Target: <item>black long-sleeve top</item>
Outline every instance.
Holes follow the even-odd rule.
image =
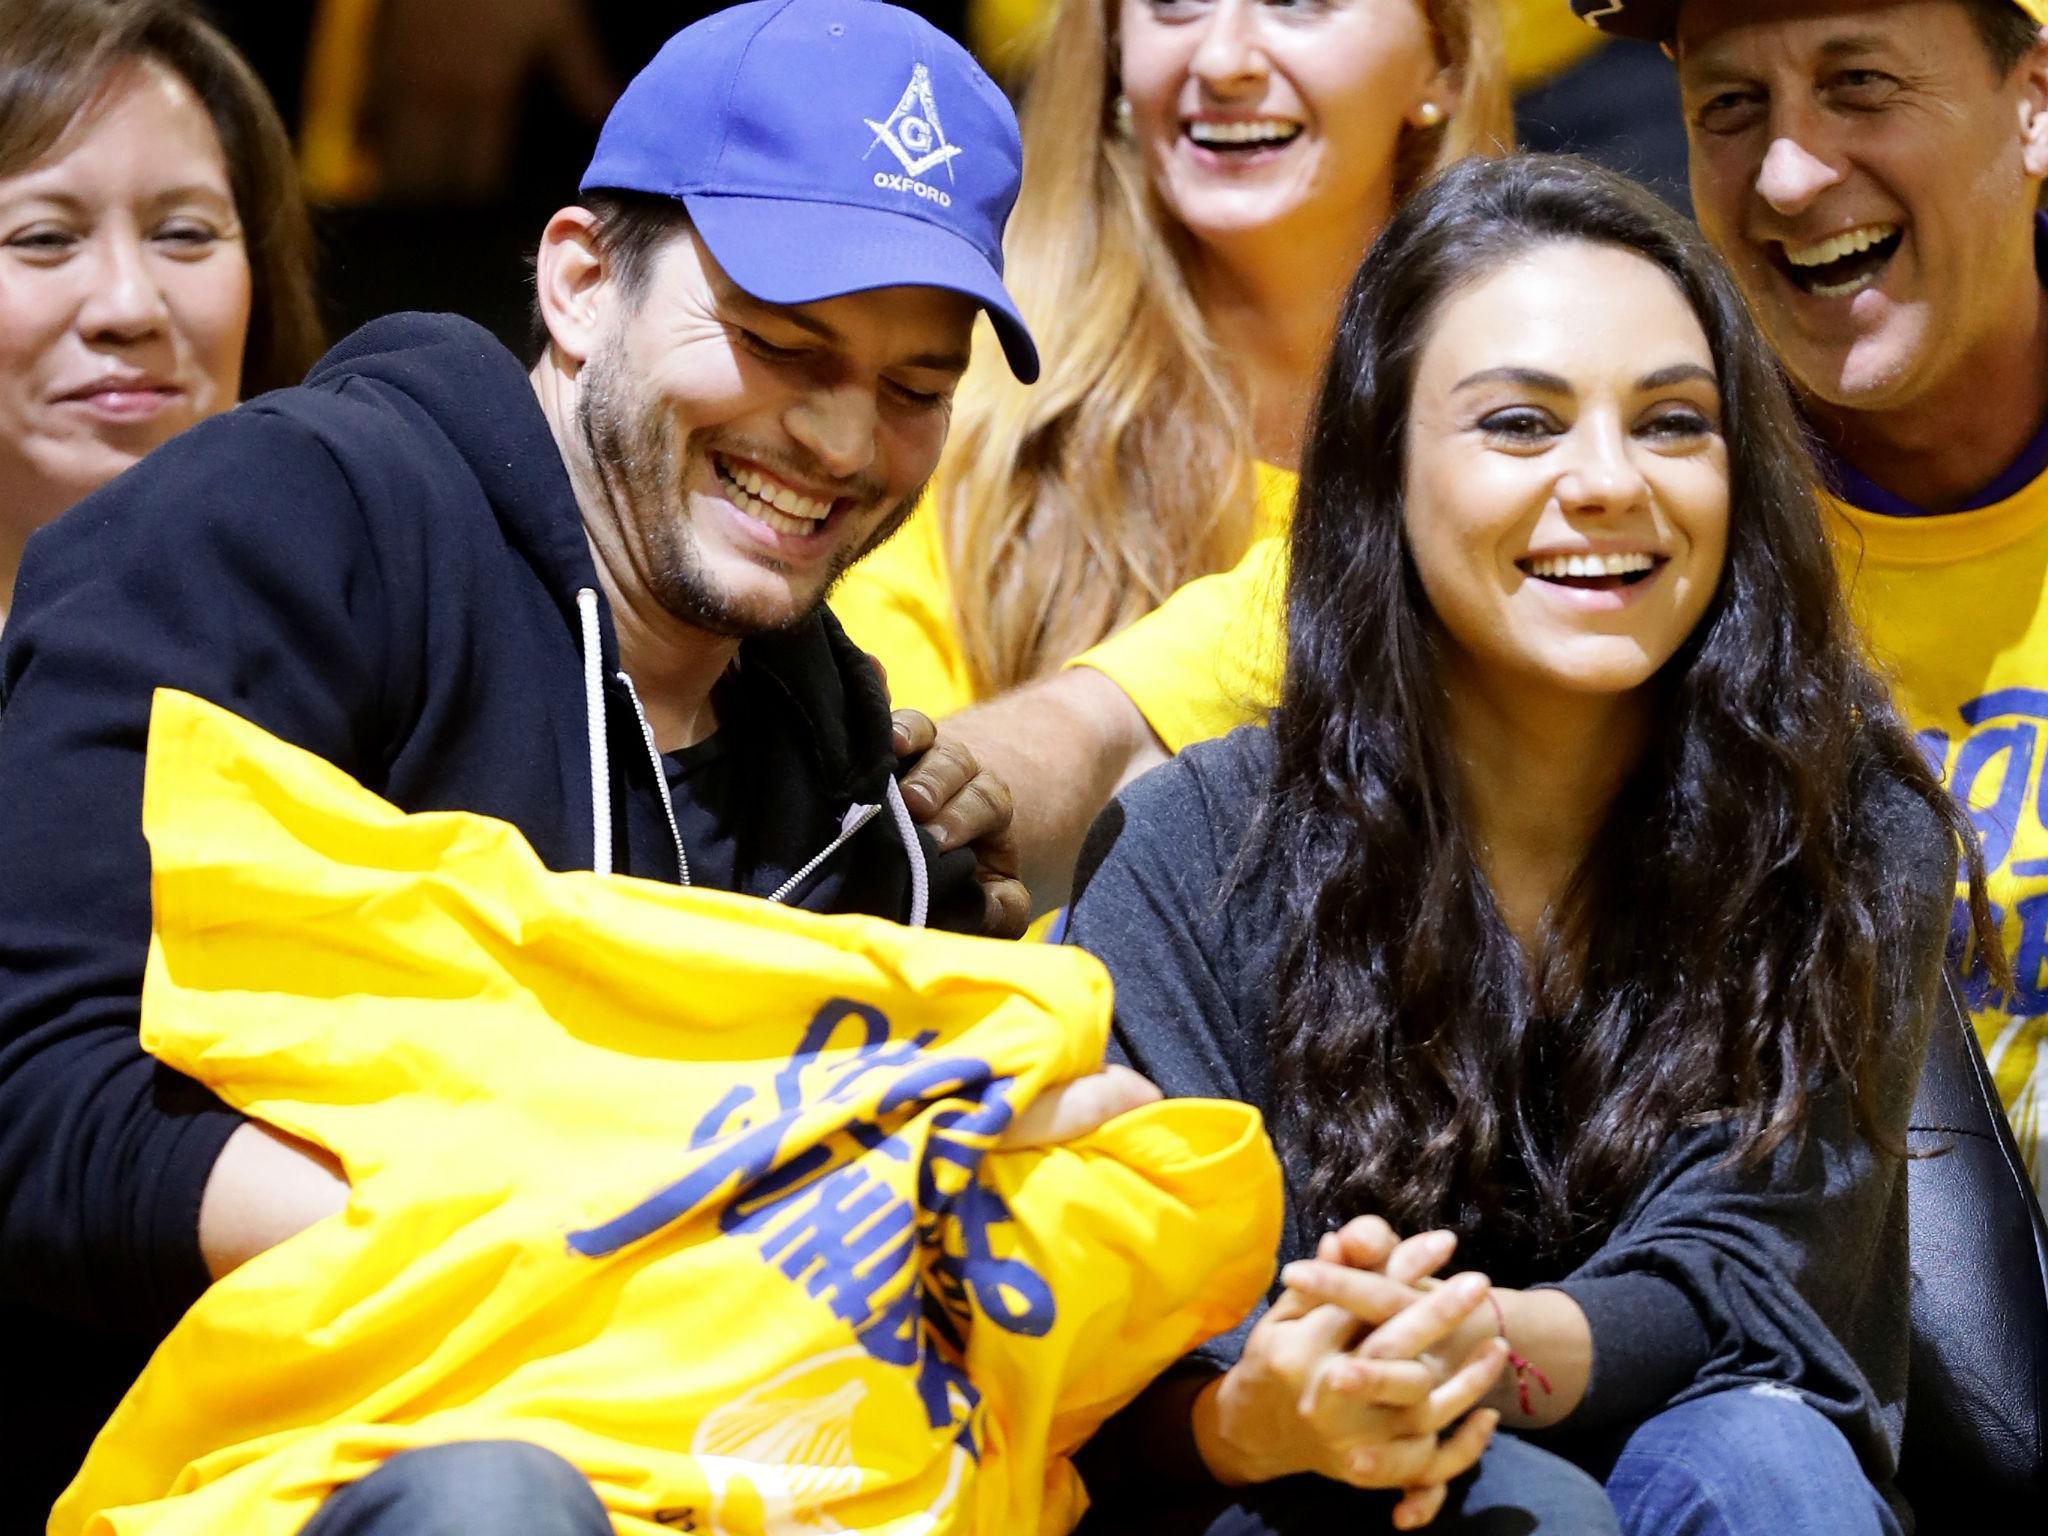
[[[1824,1087],[1814,1098],[1806,1134],[1755,1169],[1725,1164],[1732,1130],[1727,1119],[1678,1129],[1595,1253],[1574,1267],[1545,1272],[1540,1260],[1518,1282],[1556,1285],[1584,1309],[1594,1342],[1590,1383],[1568,1425],[1588,1431],[1632,1425],[1673,1404],[1732,1387],[1770,1384],[1791,1389],[1843,1430],[1875,1485],[1889,1489],[1904,1410],[1909,1325],[1905,1169],[1858,1129],[1844,1092]],[[1253,868],[1224,903],[1217,898],[1270,783],[1273,744],[1265,729],[1249,728],[1192,749],[1132,786],[1098,821],[1085,850],[1067,937],[1102,957],[1116,982],[1116,1049],[1171,1096],[1224,1096],[1274,1111],[1268,1041],[1275,967],[1290,920],[1276,882]],[[1900,785],[1880,791],[1887,875],[1907,888],[1914,929],[1886,960],[1891,1052],[1874,1118],[1890,1145],[1901,1147],[1934,1004],[1955,877],[1953,843],[1927,806]],[[1295,1197],[1301,1170],[1291,1170],[1281,1263],[1313,1255]],[[1252,1319],[1187,1362],[1192,1369],[1223,1370],[1238,1356]],[[1172,1466],[1186,1466],[1188,1447],[1155,1448]]]

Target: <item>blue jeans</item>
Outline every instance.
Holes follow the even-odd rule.
[[[510,1441],[481,1441],[429,1447],[401,1453],[361,1480],[335,1491],[303,1529],[302,1536],[611,1536],[613,1525],[586,1478],[566,1460],[533,1444]]]
[[[569,1463],[537,1446],[510,1441],[453,1444],[401,1453],[375,1472],[331,1495],[301,1536],[608,1536],[613,1527],[588,1483]],[[1600,1485],[1566,1461],[1509,1436],[1500,1436],[1487,1451],[1477,1475],[1460,1483],[1431,1531],[1438,1536],[1603,1536],[1618,1530]],[[1328,1530],[1391,1531],[1392,1495],[1356,1492],[1316,1478],[1293,1478],[1243,1492],[1239,1502],[1200,1517],[1211,1536],[1264,1536]],[[1103,1529],[1096,1514],[1083,1529]],[[1171,1519],[1161,1529],[1187,1528]]]
[[[1803,1536],[1900,1536],[1897,1519],[1866,1477],[1847,1440],[1831,1423],[1785,1388],[1765,1387],[1724,1391],[1671,1408],[1644,1422],[1625,1438],[1605,1477],[1606,1491],[1628,1536],[1743,1536],[1796,1532]]]
[[[1825,1418],[1783,1388],[1725,1391],[1664,1411],[1578,1464],[1507,1433],[1495,1436],[1474,1475],[1456,1484],[1430,1536],[1782,1536],[1900,1536],[1896,1518],[1866,1478],[1847,1441]],[[1389,1531],[1393,1495],[1360,1492],[1317,1477],[1295,1477],[1249,1489],[1212,1492],[1205,1502],[1174,1503],[1168,1491],[1090,1516],[1081,1532],[1104,1536],[1131,1528],[1182,1536],[1367,1536]]]
[[[1587,1470],[1509,1434],[1497,1435],[1474,1476],[1461,1480],[1431,1531],[1436,1536],[1744,1536],[1900,1536],[1896,1518],[1868,1482],[1844,1437],[1818,1413],[1783,1389],[1720,1392],[1659,1413],[1629,1434],[1605,1461],[1605,1490]],[[396,1456],[376,1472],[332,1495],[301,1536],[608,1536],[613,1527],[588,1483],[568,1462],[538,1447],[520,1442],[473,1442],[421,1449]],[[1300,1536],[1387,1531],[1393,1495],[1359,1492],[1318,1478],[1302,1477],[1211,1496],[1207,1503],[1162,1510],[1163,1500],[1146,1500],[1144,1529],[1218,1536]],[[1116,1531],[1140,1511],[1093,1510],[1082,1531]]]
[[[1210,1489],[1190,1498],[1163,1487],[1132,1498],[1129,1503],[1092,1508],[1075,1536],[1120,1536],[1130,1530],[1158,1536],[1391,1536],[1395,1494],[1357,1490],[1319,1477],[1304,1475],[1235,1490]],[[1498,1435],[1488,1447],[1475,1473],[1454,1483],[1441,1515],[1426,1529],[1432,1536],[1617,1536],[1614,1512],[1598,1482],[1568,1461],[1510,1435]]]

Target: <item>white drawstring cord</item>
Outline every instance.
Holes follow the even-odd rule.
[[[916,826],[908,810],[894,776],[886,778],[885,799],[908,857],[911,881],[911,908],[908,926],[922,929],[927,923],[929,899],[929,877]]]
[[[596,590],[585,586],[576,592],[581,625],[588,753],[590,764],[593,831],[592,870],[602,876],[611,873],[612,849],[608,746],[605,728],[601,665],[601,637]]]
[[[588,752],[590,761],[593,832],[592,869],[600,875],[612,872],[611,804],[608,751],[602,690],[601,645],[597,592],[588,586],[576,592],[582,635]],[[929,907],[929,875],[915,825],[893,776],[886,781],[885,800],[910,864],[911,894],[910,927],[926,927]],[[681,865],[683,883],[688,884],[687,862],[672,807],[668,806],[667,785],[658,750],[628,677],[620,676],[634,702],[662,796]],[[823,853],[769,899],[779,900],[823,859]],[[847,834],[824,852],[831,852]]]
[[[616,674],[633,706],[653,769],[657,786],[677,857],[680,884],[688,886],[692,883],[687,856],[680,833],[667,780],[667,774],[648,719],[629,674],[622,670]]]

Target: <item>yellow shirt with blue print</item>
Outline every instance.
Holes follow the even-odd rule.
[[[2048,926],[2048,550],[2048,472],[2001,500],[1972,510],[1918,517],[1871,512],[1833,496],[1826,497],[1851,608],[1918,742],[1963,805],[1981,838],[1992,906],[2015,974],[2012,992],[1997,991],[1980,963],[1963,980],[1976,1030],[2037,1189],[2048,1189]]]
[[[322,761],[201,700],[162,690],[153,711],[142,816],[153,859],[154,923],[140,1016],[144,1046],[248,1114],[329,1150],[348,1175],[349,1206],[216,1281],[157,1349],[50,1518],[50,1536],[294,1536],[329,1494],[410,1448],[467,1440],[532,1440],[582,1471],[621,1535],[785,1536],[815,1531],[1048,1536],[1073,1528],[1087,1500],[1069,1456],[1104,1419],[1195,1343],[1231,1327],[1266,1290],[1280,1233],[1280,1170],[1253,1108],[1212,1099],[1159,1101],[1057,1147],[1006,1148],[1000,1132],[1044,1087],[1099,1064],[1109,1029],[1110,978],[1085,952],[918,932],[873,918],[818,916],[727,893],[545,868],[514,827],[469,813],[404,814]]]

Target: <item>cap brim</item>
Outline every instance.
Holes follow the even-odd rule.
[[[682,199],[701,238],[721,268],[743,291],[769,304],[800,304],[893,286],[928,286],[959,292],[976,301],[987,313],[1015,377],[1027,384],[1039,377],[1039,358],[1029,332],[991,262],[962,237],[920,218],[846,204],[718,194],[685,194]]]
[[[1680,0],[1569,0],[1573,11],[1583,20],[1609,34],[1665,44],[1675,37]],[[2039,24],[2048,26],[2048,0],[2012,0],[2016,7]]]

